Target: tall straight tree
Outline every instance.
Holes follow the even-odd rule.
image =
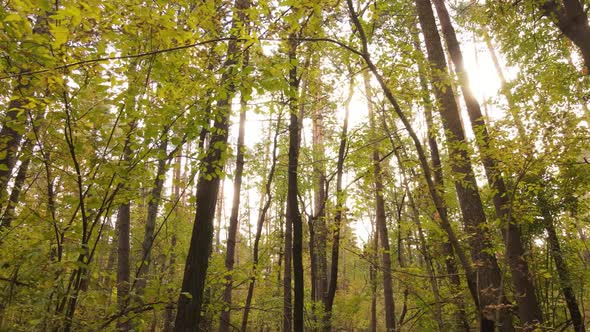
[[[345,216],[345,208],[346,194],[343,188],[343,183],[344,164],[348,142],[348,125],[349,121],[350,105],[354,92],[354,78],[350,78],[348,96],[344,104],[345,111],[340,138],[338,153],[336,176],[336,200],[335,213],[332,231],[332,237],[331,260],[328,289],[324,299],[325,314],[324,325],[324,331],[331,331],[331,324],[333,305],[337,287],[340,244],[340,237],[342,226],[342,221]]]
[[[233,185],[233,194],[227,241],[225,264],[227,271],[226,278],[226,283],[223,295],[223,300],[227,307],[222,311],[220,319],[219,331],[229,331],[230,327],[230,317],[232,298],[232,291],[233,283],[232,272],[234,268],[235,260],[235,252],[237,232],[238,228],[240,200],[244,165],[245,143],[244,145],[247,105],[244,97],[242,97],[239,121],[239,126],[236,153],[236,166]]]
[[[197,182],[196,203],[196,214],[183,279],[177,314],[175,321],[174,331],[179,332],[197,331],[201,320],[201,307],[203,303],[205,282],[209,263],[209,254],[211,250],[213,231],[213,222],[216,204],[216,200],[220,185],[220,174],[225,164],[225,152],[228,138],[229,120],[231,113],[231,101],[236,89],[235,80],[237,65],[241,55],[240,50],[240,44],[237,39],[240,35],[246,21],[246,10],[249,4],[248,0],[235,0],[234,7],[235,9],[230,32],[234,38],[228,41],[227,55],[224,65],[225,70],[220,79],[220,84],[224,91],[219,93],[216,108],[211,110],[215,114],[214,128],[206,154],[202,161],[203,165]]]
[[[295,34],[291,33],[288,40],[289,78],[288,97],[289,109],[290,113],[288,163],[288,186],[287,199],[286,222],[292,225],[293,229],[293,242],[292,251],[294,286],[293,317],[293,331],[299,332],[304,330],[304,287],[303,254],[303,235],[302,218],[298,203],[298,176],[297,172],[299,161],[300,139],[299,102],[299,86],[300,80],[298,75],[297,56],[297,52],[298,42]]]
[[[173,153],[167,155],[168,139],[164,137],[158,147],[159,156],[155,175],[150,193],[147,210],[147,214],[144,234],[144,238],[142,244],[142,252],[141,261],[136,275],[136,279],[134,283],[136,286],[136,294],[140,301],[146,286],[151,263],[151,254],[153,245],[156,223],[162,192],[164,185],[165,175],[169,161],[174,157]],[[164,135],[168,134],[165,129]]]
[[[501,331],[513,331],[512,319],[507,309],[497,307],[503,302],[501,272],[496,259],[492,252],[491,234],[486,229],[486,218],[469,155],[465,149],[460,146],[466,142],[465,134],[461,125],[459,110],[452,91],[448,85],[448,72],[442,44],[438,33],[430,0],[415,0],[420,24],[425,40],[428,58],[433,67],[432,72],[433,85],[436,98],[440,106],[440,112],[451,156],[453,161],[451,167],[454,175],[457,194],[466,229],[470,235],[469,240],[471,246],[472,256],[477,265],[478,295],[481,307],[481,331],[494,331],[497,325]]]
[[[378,132],[376,127],[372,101],[372,96],[369,73],[365,71],[363,75],[366,98],[367,98],[367,107],[369,115],[370,131],[373,135],[369,138],[373,145],[372,157],[373,177],[375,194],[376,228],[382,250],[381,255],[382,256],[381,267],[383,278],[383,288],[385,311],[385,323],[387,331],[396,331],[395,312],[395,305],[393,295],[393,279],[391,271],[391,252],[387,227],[385,205],[384,194],[383,177],[380,154],[378,146],[379,138],[374,134]]]
[[[320,101],[321,83],[319,76],[319,54],[313,54],[305,85],[307,90],[306,94],[312,107],[312,139],[314,182],[314,194],[313,198],[314,206],[314,215],[310,218],[309,227],[310,236],[311,274],[311,279],[312,299],[314,302],[314,306],[322,303],[327,291],[327,267],[326,248],[327,230],[326,225],[327,183],[325,160],[324,132],[323,105]]]
[[[503,235],[517,303],[519,316],[524,329],[529,330],[541,324],[543,320],[541,311],[526,259],[520,228],[516,221],[511,219],[510,204],[510,197],[500,170],[498,161],[492,157],[490,150],[493,146],[481,109],[480,105],[470,87],[469,76],[465,68],[462,51],[448,12],[443,0],[433,0],[450,55],[455,67],[467,110],[484,166],[489,185],[494,189],[493,201],[496,214],[504,226],[501,231]]]
[[[118,208],[116,225],[118,233],[117,256],[117,303],[121,312],[125,311],[129,305],[130,301],[131,278],[130,273],[131,266],[130,259],[130,240],[131,218],[131,200],[127,196]],[[138,91],[135,78],[136,70],[132,69],[129,77],[130,79],[129,88],[126,94],[124,107],[126,115],[129,119],[127,135],[125,138],[122,154],[122,160],[127,166],[131,164],[132,160],[132,147],[134,134],[137,127],[137,122],[133,114],[136,106],[135,99],[139,91]],[[118,320],[117,327],[119,331],[129,331],[130,327],[129,319],[122,317]],[[127,182],[130,174],[125,174],[124,176]],[[128,185],[123,187],[128,190]]]
[[[251,278],[248,289],[242,320],[241,331],[246,332],[247,328],[249,314],[254,291],[254,287],[256,279],[256,274],[258,270],[259,258],[259,245],[263,227],[267,214],[272,202],[272,187],[277,161],[278,136],[279,136],[282,115],[278,114],[272,149],[272,158],[270,167],[264,188],[265,200],[259,212],[255,237],[253,247],[253,252]]]

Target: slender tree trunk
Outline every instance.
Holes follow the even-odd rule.
[[[233,284],[232,275],[234,264],[236,241],[239,219],[239,210],[243,171],[244,169],[244,153],[245,147],[244,142],[247,106],[244,98],[242,97],[239,121],[239,130],[236,151],[236,167],[233,186],[233,197],[227,241],[227,245],[225,263],[226,272],[225,283],[225,288],[223,294],[223,299],[225,306],[221,312],[219,332],[229,331],[230,327],[230,316],[232,300],[232,288]]]
[[[180,218],[179,209],[184,209],[185,205],[184,199],[181,196],[181,184],[185,186],[186,182],[181,178],[181,154],[177,154],[174,168],[173,191],[173,195],[172,200],[176,205],[174,212],[175,218],[174,223],[171,227],[172,229],[172,233],[170,241],[170,247],[168,267],[168,279],[166,287],[169,294],[173,294],[174,289],[172,282],[176,274],[176,251],[175,251],[177,243],[176,230],[176,225]],[[165,332],[171,332],[173,329],[174,313],[174,309],[173,305],[169,303],[165,308],[163,330]],[[186,147],[186,151],[190,151],[190,147]]]
[[[217,196],[217,200],[216,211],[214,219],[217,223],[215,231],[215,249],[217,252],[221,251],[221,240],[220,236],[222,225],[223,218],[224,202],[224,184],[221,180],[220,188],[219,192]]]
[[[498,161],[491,157],[490,150],[492,144],[482,112],[480,105],[470,88],[469,77],[464,65],[462,52],[444,2],[440,0],[433,0],[436,8],[446,42],[458,76],[464,99],[485,169],[489,185],[494,189],[493,199],[496,215],[504,226],[502,232],[506,248],[506,252],[513,282],[520,320],[525,330],[532,330],[539,326],[543,321],[540,307],[536,297],[535,290],[529,271],[528,264],[525,258],[525,251],[521,239],[520,228],[511,218],[509,195],[499,168]]]
[[[429,61],[433,64],[436,71],[433,75],[435,95],[441,106],[440,110],[446,135],[450,148],[450,154],[454,161],[451,166],[456,178],[455,184],[463,217],[468,233],[473,235],[469,238],[473,258],[477,263],[478,294],[480,301],[482,313],[481,318],[481,331],[494,331],[496,323],[504,331],[514,331],[510,314],[506,308],[498,309],[498,305],[505,301],[502,292],[501,272],[495,257],[490,250],[493,246],[491,242],[491,236],[485,227],[486,223],[486,218],[473,171],[470,159],[465,149],[458,147],[466,142],[464,133],[461,127],[459,111],[451,89],[445,87],[447,69],[443,49],[436,25],[431,5],[429,0],[416,0],[417,12],[425,39]]]
[[[501,66],[494,48],[492,44],[491,39],[486,30],[483,37],[486,44],[487,48],[495,67],[497,75],[500,80],[502,91],[508,103],[508,108],[518,132],[520,140],[523,144],[527,142],[527,137],[525,128],[521,118],[517,112],[517,108],[515,107],[512,94],[508,86]]]
[[[331,331],[331,319],[334,300],[337,288],[338,274],[340,239],[341,224],[345,210],[346,195],[342,187],[344,168],[344,162],[346,155],[346,151],[348,143],[348,128],[350,105],[354,92],[354,79],[351,78],[349,85],[348,97],[344,105],[345,111],[340,140],[337,163],[336,178],[336,202],[335,213],[332,236],[331,262],[329,283],[326,295],[324,299],[325,314],[324,327],[325,332]]]
[[[285,212],[285,219],[283,264],[284,264],[283,271],[283,313],[283,331],[288,332],[293,331],[292,323],[293,319],[292,289],[292,256],[293,232],[291,220],[287,217]]]
[[[583,317],[580,311],[572,284],[573,281],[563,255],[555,227],[555,223],[549,203],[544,193],[540,192],[537,197],[539,210],[543,219],[544,226],[548,236],[547,242],[553,258],[558,275],[560,285],[562,290],[575,332],[581,332],[586,331]]]
[[[107,260],[107,264],[105,268],[106,275],[104,276],[103,281],[104,287],[106,291],[108,299],[106,300],[105,311],[110,306],[112,298],[113,278],[112,280],[111,274],[114,270],[118,251],[118,228],[116,224],[112,233],[112,239],[110,243],[110,247],[109,254]]]
[[[165,179],[165,175],[167,168],[167,164],[172,155],[167,155],[168,140],[166,137],[160,144],[158,149],[159,157],[156,173],[151,192],[149,196],[145,229],[144,234],[144,239],[142,245],[142,258],[137,275],[136,281],[136,296],[140,302],[143,302],[142,296],[146,285],[151,263],[151,252],[154,239],[154,234],[160,201]]]
[[[376,227],[373,230],[373,237],[371,242],[372,246],[371,251],[371,261],[369,275],[370,273],[371,291],[371,311],[370,332],[377,332],[377,271],[376,267],[378,264],[378,259],[377,254],[379,245],[378,244],[378,237]]]
[[[434,270],[432,256],[431,256],[427,245],[419,215],[418,209],[413,198],[412,192],[410,190],[406,172],[401,156],[397,149],[393,146],[398,163],[402,176],[404,186],[407,193],[409,206],[412,212],[411,218],[416,225],[418,232],[419,241],[422,254],[424,258],[426,270],[430,278],[429,279],[431,285],[433,296],[435,302],[434,307],[434,315],[440,331],[445,331],[444,324],[442,317],[441,297],[438,286],[438,282]],[[398,259],[400,262],[400,267],[402,266],[401,247],[398,252],[400,252]],[[401,216],[398,221],[401,226]]]
[[[313,178],[314,195],[313,199],[314,205],[313,215],[309,223],[310,237],[311,275],[312,302],[314,306],[325,304],[324,300],[328,286],[327,279],[327,269],[326,246],[327,235],[326,220],[326,207],[328,200],[326,191],[327,185],[325,161],[324,132],[324,127],[322,111],[322,105],[318,101],[321,87],[319,77],[315,76],[316,69],[319,64],[319,56],[314,54],[311,61],[312,63],[310,72],[303,88],[307,94],[311,94],[312,116],[312,132],[313,166],[314,180]],[[312,318],[317,324],[317,316],[314,311]],[[322,311],[327,310],[324,307]]]
[[[383,182],[383,176],[380,161],[380,155],[376,142],[372,154],[374,173],[376,221],[377,233],[381,242],[382,254],[382,263],[383,283],[386,331],[396,331],[395,312],[395,306],[393,296],[393,284],[391,270],[391,254],[386,219]],[[367,98],[367,106],[369,114],[370,128],[372,133],[376,133],[375,118],[371,96],[371,91],[368,72],[364,72],[364,79],[365,91]]]
[[[264,191],[266,198],[264,204],[261,209],[258,216],[257,226],[253,248],[253,264],[251,274],[251,278],[246,299],[242,321],[241,330],[242,332],[246,332],[247,330],[248,319],[251,305],[258,268],[259,256],[259,244],[265,219],[272,202],[272,183],[276,167],[277,161],[278,135],[279,136],[281,120],[281,116],[280,113],[277,122],[273,142],[272,159],[270,168],[266,182]]]
[[[297,172],[299,160],[300,138],[300,130],[298,110],[299,110],[298,99],[299,82],[297,66],[293,65],[297,60],[297,42],[294,34],[290,34],[288,44],[288,54],[290,62],[292,66],[289,70],[289,106],[290,114],[289,137],[289,151],[287,207],[287,223],[292,225],[293,229],[293,245],[292,249],[294,288],[293,321],[293,328],[295,332],[303,331],[304,327],[303,311],[304,301],[304,280],[302,242],[303,238],[302,219],[298,204],[298,177]]]
[[[211,138],[206,155],[203,159],[203,170],[197,182],[196,205],[196,215],[188,253],[175,323],[174,331],[181,332],[198,331],[201,318],[201,309],[204,299],[205,282],[209,263],[209,254],[212,248],[213,226],[217,195],[219,191],[220,181],[219,171],[223,169],[225,164],[225,152],[227,143],[229,126],[229,119],[231,112],[231,101],[236,89],[234,79],[236,66],[240,57],[238,40],[233,39],[228,42],[227,58],[224,66],[226,70],[222,75],[220,85],[224,87],[224,92],[217,101],[214,124],[215,132],[211,132]],[[236,17],[233,18],[231,31],[235,34],[246,20],[245,10],[249,5],[248,0],[235,0]]]
[[[130,232],[131,210],[131,205],[129,199],[121,204],[118,209],[116,226],[118,231],[117,260],[117,303],[120,311],[123,312],[128,307],[130,299]],[[128,164],[131,160],[131,136],[134,131],[136,125],[135,121],[130,121],[129,128],[123,151],[123,160]],[[129,331],[130,327],[130,321],[125,317],[121,317],[116,324],[119,331]],[[128,109],[132,109],[132,105],[127,105]]]

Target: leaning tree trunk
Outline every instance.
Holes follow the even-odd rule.
[[[442,317],[442,305],[441,296],[439,291],[438,282],[435,274],[433,260],[427,245],[419,215],[418,208],[415,203],[409,184],[406,168],[403,162],[402,156],[396,147],[397,145],[393,139],[392,134],[388,129],[387,131],[391,141],[392,145],[402,177],[404,188],[407,194],[409,207],[411,210],[411,217],[417,228],[419,241],[421,250],[431,286],[432,290],[433,298],[435,302],[433,312],[440,331],[445,331],[444,324]],[[398,245],[400,248],[398,259],[400,263],[400,267],[404,268],[401,253],[401,245]],[[399,215],[398,222],[401,226],[401,215]],[[386,125],[386,120],[383,115],[383,121]],[[400,142],[399,137],[396,137],[399,143]]]
[[[434,177],[434,183],[442,198],[444,187],[444,182],[443,171],[438,144],[436,138],[436,133],[434,125],[431,95],[425,75],[425,71],[422,65],[418,63],[418,71],[420,87],[422,92],[422,97],[424,104],[424,115],[427,128],[428,144],[430,148],[430,154]],[[446,241],[442,246],[445,263],[449,281],[455,291],[461,290],[461,285],[457,267],[454,255],[454,248],[450,241]],[[469,331],[470,329],[464,302],[462,296],[458,295],[456,298],[456,302],[458,309],[455,315],[456,316],[457,326],[462,326],[463,330]],[[414,30],[412,34],[414,47],[417,52],[423,54],[418,35],[418,31]],[[470,283],[468,277],[468,286],[473,296],[476,292],[476,283]],[[446,204],[445,204],[442,209],[444,217],[448,215]],[[478,300],[475,296],[476,307],[478,307]]]
[[[221,182],[218,174],[225,164],[225,152],[227,143],[229,126],[229,119],[231,112],[231,101],[236,89],[234,80],[235,72],[240,54],[238,39],[232,39],[228,43],[227,59],[224,66],[226,70],[222,75],[220,85],[226,90],[220,95],[216,105],[214,126],[215,130],[211,132],[211,139],[205,156],[203,160],[203,170],[199,175],[197,183],[195,220],[185,267],[174,330],[178,332],[198,331],[201,318],[201,309],[204,299],[205,281],[209,263],[209,255],[212,247],[213,223],[217,196]],[[248,7],[248,0],[235,0],[235,6],[238,17],[234,17],[230,31],[235,35],[244,22],[246,15],[245,11]]]
[[[452,228],[445,208],[445,204],[433,181],[431,172],[425,152],[420,139],[414,130],[410,121],[402,109],[390,88],[372,60],[369,52],[368,41],[363,27],[356,13],[351,0],[347,0],[347,4],[352,21],[354,26],[358,32],[362,45],[362,51],[358,52],[378,82],[383,91],[386,98],[391,104],[395,113],[400,119],[408,133],[415,147],[423,174],[432,200],[436,208],[441,228],[445,231],[452,245],[455,250],[465,272],[468,285],[476,307],[479,308],[479,300],[476,289],[476,276],[470,262]]]
[[[507,101],[508,105],[508,109],[511,115],[518,132],[521,143],[525,144],[527,141],[526,131],[522,120],[517,111],[517,109],[514,104],[513,97],[509,87],[507,86],[507,82],[498,58],[494,48],[490,37],[484,29],[483,37],[487,47],[490,56],[494,65],[496,72],[501,84],[501,90],[505,97]]]
[[[506,248],[506,254],[511,273],[518,309],[519,316],[525,330],[530,330],[542,323],[542,314],[529,271],[528,264],[525,258],[525,251],[522,243],[520,228],[511,218],[509,194],[499,167],[498,161],[491,156],[490,149],[492,144],[482,112],[480,105],[470,88],[469,77],[464,65],[462,52],[444,2],[440,0],[433,0],[435,5],[448,48],[458,76],[464,99],[479,150],[481,155],[489,185],[494,189],[493,201],[497,218],[505,225],[502,232]]]
[[[470,159],[465,149],[458,147],[466,144],[465,134],[461,126],[459,110],[452,91],[447,85],[448,80],[446,63],[442,44],[438,33],[432,8],[429,0],[415,0],[419,19],[426,44],[428,59],[433,65],[433,84],[436,98],[441,106],[440,111],[446,136],[449,143],[450,155],[454,161],[451,166],[456,178],[455,185],[457,192],[460,206],[467,232],[471,235],[469,239],[473,258],[477,263],[478,294],[481,307],[481,331],[493,331],[497,323],[502,331],[514,331],[510,314],[507,309],[496,309],[505,302],[502,292],[501,272],[495,257],[490,249],[493,248],[491,234],[486,230],[486,218]]]
[[[27,115],[32,105],[43,103],[43,98],[37,98],[40,96],[35,96],[35,90],[38,80],[35,75],[29,75],[28,70],[21,69],[20,68],[8,104],[3,112],[5,112],[0,131],[0,209],[4,206],[7,195],[7,188],[12,172],[17,160],[17,153],[21,145],[21,141],[27,128]],[[32,31],[46,38],[50,36],[49,22],[54,20],[49,19],[54,13],[57,8],[49,8],[44,14],[35,17],[35,24]],[[44,46],[49,50],[49,45],[38,45]]]

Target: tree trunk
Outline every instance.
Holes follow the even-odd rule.
[[[16,207],[20,200],[20,195],[22,191],[24,183],[26,179],[28,170],[31,160],[32,144],[30,140],[26,140],[23,146],[22,151],[22,158],[24,158],[22,161],[14,181],[14,183],[8,202],[7,206],[4,212],[0,221],[0,229],[5,228],[9,228],[15,215],[15,211]]]
[[[253,248],[253,264],[251,274],[251,278],[246,299],[242,320],[241,331],[246,332],[251,303],[252,301],[256,276],[258,270],[259,254],[259,244],[264,223],[265,220],[272,201],[272,183],[276,167],[277,161],[278,135],[279,136],[281,120],[281,116],[280,113],[277,122],[273,142],[272,159],[270,168],[264,189],[266,199],[259,213]]]
[[[283,332],[291,332],[293,329],[292,325],[293,317],[292,290],[292,255],[293,233],[291,220],[287,217],[285,212],[284,248],[283,258],[284,270],[282,283],[283,281]]]
[[[378,239],[376,227],[373,231],[373,237],[371,242],[372,246],[371,251],[371,259],[370,268],[369,275],[370,273],[371,291],[371,311],[370,332],[377,332],[377,270],[378,260],[377,256],[378,248]]]
[[[160,144],[158,150],[159,156],[158,164],[151,192],[149,197],[144,235],[144,239],[142,245],[142,259],[137,274],[135,283],[137,284],[136,295],[140,302],[143,302],[142,296],[146,287],[151,261],[151,254],[154,238],[154,234],[158,212],[159,205],[161,200],[161,194],[163,189],[168,160],[173,156],[167,154],[168,139],[166,137]]]
[[[230,327],[230,316],[232,300],[232,285],[233,287],[232,273],[234,266],[235,251],[239,217],[240,198],[243,172],[244,168],[244,153],[245,147],[244,142],[247,105],[242,95],[239,122],[239,130],[236,151],[236,167],[233,186],[233,194],[229,228],[227,239],[227,245],[225,263],[226,272],[225,281],[225,288],[223,294],[224,307],[221,313],[219,331],[222,332],[229,331]]]
[[[517,112],[517,109],[514,104],[512,94],[507,84],[502,68],[500,64],[494,48],[492,44],[491,39],[486,30],[485,32],[483,37],[487,47],[488,51],[493,62],[496,70],[497,75],[500,80],[502,92],[506,98],[508,105],[509,111],[513,119],[515,125],[517,129],[520,139],[523,144],[527,142],[527,137],[525,128],[521,118]]]
[[[0,207],[4,202],[6,195],[7,186],[10,180],[11,174],[17,160],[17,153],[21,142],[22,134],[25,130],[26,122],[26,114],[28,110],[26,106],[29,102],[28,92],[30,89],[30,77],[20,77],[15,90],[15,94],[11,99],[7,108],[5,117],[0,130]]]
[[[289,148],[288,157],[289,161],[288,172],[287,215],[287,223],[292,225],[293,229],[293,245],[292,249],[294,288],[293,319],[293,328],[295,332],[303,331],[304,327],[303,311],[304,301],[304,280],[302,242],[303,238],[302,219],[298,204],[298,177],[297,172],[299,160],[300,138],[300,130],[298,110],[298,99],[299,81],[296,63],[297,59],[297,42],[294,34],[290,34],[288,44],[288,54],[291,67],[289,70],[289,106],[290,114],[289,137]]]
[[[348,126],[350,105],[354,92],[354,79],[351,78],[349,85],[348,97],[344,105],[345,111],[340,140],[337,163],[336,178],[336,202],[335,213],[332,236],[331,262],[329,283],[326,295],[324,299],[325,314],[324,325],[324,331],[331,331],[331,323],[332,309],[337,288],[339,257],[340,233],[342,220],[345,213],[345,208],[346,196],[343,190],[342,186],[344,167],[344,163],[348,141]]]
[[[240,57],[238,40],[233,39],[228,42],[227,58],[224,65],[225,71],[222,75],[220,85],[226,90],[217,101],[214,125],[215,131],[211,133],[211,139],[205,156],[203,160],[203,170],[197,182],[196,202],[196,215],[186,262],[181,291],[178,302],[178,309],[175,324],[174,331],[181,332],[198,331],[201,318],[201,307],[203,303],[205,283],[209,261],[209,254],[212,248],[213,224],[217,197],[221,180],[219,175],[225,164],[225,153],[227,142],[231,109],[231,100],[236,89],[234,79],[236,66]],[[245,10],[249,5],[248,0],[235,0],[235,7],[238,17],[234,17],[230,31],[234,34],[245,21],[246,14]]]
[[[444,181],[442,165],[435,131],[430,93],[422,66],[418,64],[419,70],[419,80],[423,96],[425,121],[427,126],[428,144],[430,148],[430,153],[434,176],[434,183],[442,198],[444,187]],[[460,280],[457,267],[455,260],[453,246],[449,239],[442,245],[446,268],[450,284],[454,287],[454,291],[458,292],[461,288]],[[469,324],[462,297],[459,293],[456,298],[456,302],[458,309],[456,313],[457,327],[461,326],[466,331],[470,330]],[[418,33],[417,31],[413,33],[414,49],[422,54]],[[476,290],[476,286],[474,282],[470,282],[468,277],[468,285],[472,295],[476,295]],[[446,203],[441,210],[444,216],[448,215]],[[478,307],[478,301],[477,296],[475,296],[476,307]]]
[[[540,192],[537,197],[539,210],[543,219],[543,223],[548,236],[547,240],[555,265],[562,290],[575,332],[581,332],[586,331],[583,317],[578,305],[578,303],[572,285],[572,278],[562,252],[555,228],[555,223],[548,200],[543,192]]]
[[[172,235],[170,241],[170,247],[168,269],[169,271],[166,289],[169,294],[173,294],[174,290],[172,282],[176,274],[175,264],[176,266],[176,251],[175,251],[177,242],[176,233],[176,224],[179,220],[179,209],[185,207],[185,203],[183,199],[180,188],[182,183],[186,187],[186,182],[181,177],[181,153],[176,156],[174,169],[173,190],[173,195],[172,200],[176,205],[174,208],[175,218],[175,222],[172,226]],[[165,332],[170,332],[173,330],[174,312],[174,306],[170,303],[165,307],[163,330]],[[190,146],[185,149],[190,152]]]
[[[128,198],[127,201],[121,204],[118,209],[116,226],[118,231],[117,260],[117,302],[120,312],[125,311],[129,305],[130,295],[130,228],[131,208],[130,201]],[[131,121],[129,125],[130,129],[127,135],[123,151],[123,159],[126,163],[130,163],[131,157],[130,137],[134,131],[136,125],[135,121]],[[116,324],[119,331],[129,331],[130,327],[129,320],[125,317],[121,317]],[[128,105],[126,107],[130,109],[134,106]]]
[[[579,48],[586,68],[585,75],[590,75],[590,26],[587,14],[582,5],[583,1],[577,0],[561,0],[561,5],[555,0],[546,0],[542,1],[538,1],[538,5],[544,15],[551,19],[561,32]]]
[[[311,285],[313,306],[325,304],[325,299],[328,288],[326,246],[327,237],[326,218],[326,206],[328,202],[327,192],[326,194],[327,185],[325,161],[324,132],[324,127],[322,111],[322,104],[318,104],[321,80],[314,72],[319,64],[319,55],[313,54],[311,62],[312,62],[311,69],[303,89],[313,94],[311,99],[312,115],[312,135],[313,165],[314,211],[309,223],[310,235],[310,253],[312,262]],[[313,312],[312,320],[317,323],[317,314]],[[327,310],[324,308],[319,312]]]
[[[520,227],[511,219],[510,198],[501,173],[499,169],[498,161],[493,158],[490,153],[491,143],[486,124],[479,103],[470,88],[469,77],[464,65],[462,52],[444,2],[440,0],[433,0],[436,8],[443,33],[458,76],[464,99],[484,166],[489,186],[494,189],[493,201],[497,218],[501,221],[504,226],[502,232],[506,248],[506,254],[511,273],[518,309],[519,316],[525,330],[533,330],[542,323],[542,313],[536,297],[535,290],[529,271],[528,264],[525,258],[525,251],[521,239]]]
[[[391,270],[391,254],[386,219],[385,204],[383,192],[383,176],[380,161],[380,155],[376,142],[372,154],[375,192],[376,226],[382,249],[382,263],[383,283],[386,331],[396,331],[395,312],[395,306],[393,296],[393,286]],[[375,119],[371,97],[371,91],[368,72],[364,72],[364,77],[365,93],[367,97],[367,105],[369,116],[370,128],[370,132],[376,133]]]
[[[217,223],[215,231],[215,248],[216,252],[221,252],[221,240],[220,235],[222,226],[224,205],[224,185],[223,180],[220,185],[220,189],[217,196],[216,211],[214,219]]]
[[[419,216],[419,212],[410,189],[405,168],[400,154],[396,148],[392,146],[395,152],[395,154],[402,176],[404,189],[407,193],[409,206],[412,212],[411,218],[416,225],[418,232],[419,241],[422,255],[423,255],[426,269],[429,276],[429,280],[432,288],[433,298],[435,302],[434,307],[434,317],[438,325],[439,331],[445,331],[444,324],[442,317],[441,296],[439,291],[438,284],[433,265],[433,260],[428,247]],[[400,267],[402,267],[402,260],[401,255],[398,259],[400,262]],[[401,226],[401,216],[398,221]],[[399,249],[401,253],[401,248]]]
[[[481,331],[494,331],[496,323],[503,332],[514,330],[509,312],[505,309],[495,309],[505,301],[502,294],[501,273],[495,257],[490,250],[493,246],[491,242],[491,235],[485,230],[486,218],[469,157],[466,150],[458,147],[465,144],[465,134],[461,127],[459,111],[451,89],[445,86],[448,80],[446,64],[443,49],[436,25],[431,5],[429,0],[415,0],[419,19],[425,39],[429,61],[435,66],[433,75],[435,95],[441,107],[440,111],[446,136],[449,143],[450,155],[454,161],[451,166],[456,178],[455,184],[463,217],[467,232],[471,235],[469,239],[473,258],[477,265],[478,294],[482,310],[481,321]]]

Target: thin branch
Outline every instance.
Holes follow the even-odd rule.
[[[160,54],[180,50],[187,49],[208,44],[232,40],[243,41],[247,40],[243,38],[227,37],[212,39],[190,44],[140,53],[120,56],[104,57],[79,61],[58,66],[51,68],[47,68],[34,71],[27,71],[15,74],[0,77],[0,81],[15,78],[50,72],[94,63],[117,60],[122,60],[138,58]],[[335,44],[357,55],[361,56],[364,54],[343,42],[329,38],[298,38],[297,41],[320,42],[327,42]],[[260,41],[285,41],[288,39],[261,38]]]

